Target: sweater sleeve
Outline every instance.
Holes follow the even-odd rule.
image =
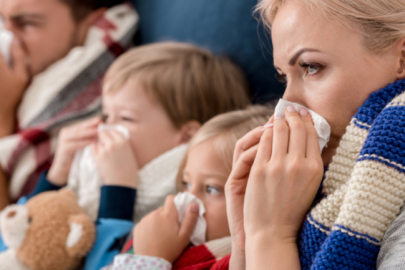
[[[113,270],[135,269],[144,270],[171,270],[172,268],[171,263],[162,258],[146,256],[127,254],[120,254],[122,255],[115,256],[113,265],[106,269]]]
[[[114,256],[119,255],[128,235],[132,231],[134,224],[132,220],[136,195],[136,190],[128,188],[115,186],[103,186],[101,189],[99,215],[96,226],[97,234],[95,244],[87,257],[85,263],[84,270],[89,270],[100,269],[108,265],[114,260]]]
[[[377,262],[377,269],[380,270],[390,269],[391,270],[401,269],[405,269],[405,212],[405,207],[403,207],[400,214],[394,221],[390,226],[385,235],[382,244],[378,257]]]

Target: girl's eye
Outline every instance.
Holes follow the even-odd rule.
[[[276,73],[276,77],[279,82],[282,83],[286,84],[288,81],[287,82],[287,78],[286,74],[282,74]]]
[[[183,182],[183,187],[184,185],[185,190],[191,190],[191,184],[187,182]]]
[[[211,195],[216,195],[221,193],[221,192],[220,190],[216,188],[211,186],[207,186],[207,193]]]

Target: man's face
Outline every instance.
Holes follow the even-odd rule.
[[[0,14],[6,28],[14,33],[25,49],[30,62],[30,71],[33,76],[43,71],[55,62],[62,58],[74,47],[78,45],[78,26],[74,20],[70,8],[60,0],[0,0]]]

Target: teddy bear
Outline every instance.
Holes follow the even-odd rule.
[[[63,189],[59,191],[44,192],[28,200],[25,205],[13,205],[6,208],[0,215],[0,231],[4,242],[9,249],[4,252],[0,253],[0,270],[64,270],[77,269],[81,264],[83,259],[91,249],[95,239],[95,225],[83,209],[79,207],[76,197],[73,192],[67,189]]]

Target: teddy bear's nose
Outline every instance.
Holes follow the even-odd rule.
[[[12,218],[16,215],[16,211],[11,211],[7,213],[7,218]]]

